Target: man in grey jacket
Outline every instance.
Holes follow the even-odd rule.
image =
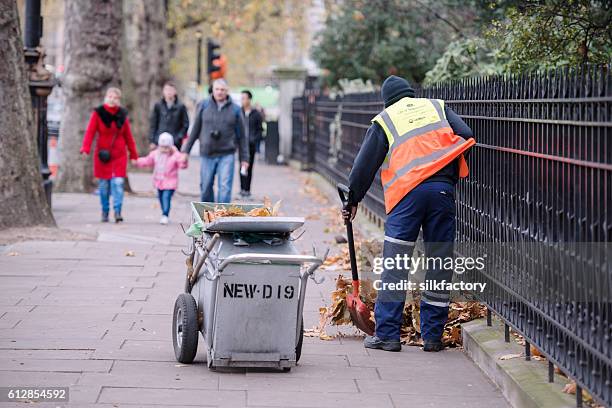
[[[248,167],[248,141],[244,135],[240,107],[233,103],[228,94],[228,86],[224,79],[218,79],[213,82],[213,92],[210,98],[199,104],[196,112],[194,124],[188,139],[182,148],[185,161],[196,139],[200,142],[201,170],[201,201],[227,203],[231,202],[232,194],[231,194],[234,170],[234,156],[237,148],[241,165],[241,172],[245,172]],[[218,179],[217,201],[215,197],[213,187],[216,175]]]

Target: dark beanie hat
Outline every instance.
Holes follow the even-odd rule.
[[[391,75],[383,82],[381,90],[381,95],[384,102],[385,109],[402,98],[407,97],[415,97],[415,92],[408,81],[395,75]]]

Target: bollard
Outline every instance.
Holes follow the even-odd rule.
[[[525,342],[525,359],[526,361],[530,361],[531,359],[530,344],[526,339]]]
[[[553,363],[549,361],[548,364],[548,381],[549,383],[553,383],[554,381],[554,365]]]

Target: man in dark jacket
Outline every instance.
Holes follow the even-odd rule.
[[[262,139],[263,125],[263,119],[261,114],[258,110],[253,108],[252,103],[252,93],[248,90],[243,90],[241,95],[242,101],[242,108],[241,112],[244,125],[245,136],[249,142],[249,156],[248,161],[249,165],[246,174],[240,174],[241,184],[241,196],[246,197],[250,197],[251,193],[250,192],[255,155],[259,150],[259,145]]]
[[[378,170],[382,167],[381,177],[385,194],[385,206],[387,214],[383,258],[394,258],[398,255],[411,257],[415,242],[422,227],[427,257],[443,259],[453,255],[456,222],[455,185],[460,177],[467,176],[466,152],[475,143],[472,131],[458,115],[440,100],[416,98],[414,90],[406,80],[392,75],[383,82],[381,91],[385,109],[373,119],[349,176],[349,202],[342,215],[353,220],[359,202],[364,198]],[[408,277],[407,270],[397,266],[387,268],[386,261],[381,284],[383,290],[379,290],[375,308],[376,331],[374,336],[367,336],[364,342],[365,347],[393,351],[401,350],[400,331],[406,291],[383,289]],[[443,349],[441,338],[448,314],[450,295],[446,290],[422,291],[420,310],[421,334],[424,341],[424,351],[439,351]],[[425,282],[450,282],[453,270],[434,266],[426,271]]]
[[[222,79],[216,79],[213,84],[213,92],[210,98],[199,104],[195,117],[194,124],[188,139],[182,149],[185,161],[187,156],[196,140],[199,140],[201,161],[201,201],[227,203],[231,202],[231,194],[234,170],[234,156],[237,149],[243,173],[248,169],[248,141],[244,135],[240,107],[233,103],[229,96],[227,83]],[[219,189],[216,201],[213,189],[215,177],[217,175]]]
[[[149,137],[151,150],[156,148],[159,135],[165,132],[170,133],[173,137],[175,146],[180,150],[183,138],[187,135],[187,131],[189,127],[189,120],[186,108],[178,99],[175,86],[170,82],[166,82],[162,88],[163,98],[155,104],[150,117],[150,132]]]

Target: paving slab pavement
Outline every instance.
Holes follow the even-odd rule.
[[[448,350],[441,353],[424,353],[417,347],[404,347],[401,353],[392,354],[364,349],[358,336],[336,337],[328,341],[306,336],[299,366],[287,373],[265,370],[208,371],[202,340],[194,365],[178,364],[174,359],[171,330],[172,314],[175,297],[182,291],[184,279],[184,256],[181,252],[188,242],[179,225],[190,223],[190,200],[196,200],[199,193],[199,163],[192,159],[189,169],[181,173],[180,187],[173,201],[170,226],[158,225],[159,209],[148,173],[130,173],[130,184],[136,193],[125,197],[123,224],[100,224],[98,197],[92,194],[53,194],[53,210],[59,226],[91,236],[92,240],[72,241],[28,241],[5,246],[0,254],[0,386],[70,386],[70,406],[89,407],[145,406],[276,407],[338,407],[351,406],[386,407],[508,407],[500,392],[460,350]],[[328,215],[337,208],[336,198],[315,193],[307,175],[288,167],[269,166],[256,161],[252,201],[261,201],[265,193],[273,202],[282,199],[282,214],[307,217],[305,233],[295,244],[302,253],[311,253],[313,244],[323,253],[327,246],[335,254],[341,249],[334,242],[334,236],[340,232],[330,226]],[[321,286],[309,281],[304,314],[306,329],[319,323],[319,306],[328,305],[338,271],[321,271],[326,280]],[[39,403],[34,406],[65,406]],[[238,176],[233,190],[238,192]]]

